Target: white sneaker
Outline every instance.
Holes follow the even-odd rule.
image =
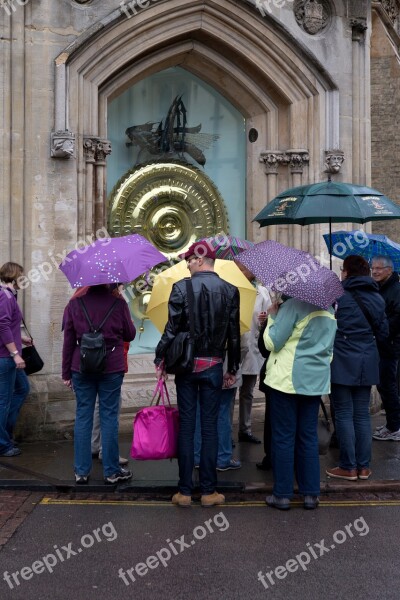
[[[373,437],[373,439],[383,441],[400,441],[400,429],[397,431],[391,432],[385,425],[384,427],[374,432]]]
[[[380,425],[382,426],[377,426],[375,429],[374,434],[378,432],[379,431],[380,431],[385,428],[385,425]]]

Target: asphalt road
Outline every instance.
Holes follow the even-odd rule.
[[[197,505],[187,509],[177,508],[165,503],[112,502],[83,500],[68,501],[43,499],[0,552],[0,599],[47,600],[103,599],[170,600],[298,599],[317,600],[400,599],[399,543],[400,535],[400,501],[329,503],[315,511],[305,511],[300,505],[281,513],[260,503],[230,504],[218,508],[204,509]]]

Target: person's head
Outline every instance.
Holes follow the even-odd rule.
[[[180,258],[185,259],[191,275],[200,271],[213,271],[215,259],[216,257],[215,252],[207,243],[201,242],[195,242],[190,246],[186,252],[180,255]]]
[[[367,260],[361,256],[355,255],[350,255],[344,259],[342,269],[342,278],[344,279],[355,276],[370,276],[370,268]]]
[[[15,289],[19,289],[18,282],[18,278],[22,276],[24,271],[23,267],[17,263],[11,262],[6,262],[0,269],[0,280],[6,284],[12,284]]]
[[[371,265],[371,270],[372,278],[379,284],[384,283],[392,274],[394,269],[394,265],[392,260],[388,257],[384,256],[376,256],[372,258]]]

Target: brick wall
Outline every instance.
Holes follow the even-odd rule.
[[[384,192],[387,196],[400,205],[400,63],[389,40],[387,33],[379,18],[374,15],[371,44],[371,136],[372,146],[371,150],[372,160],[372,187]],[[400,243],[400,220],[372,222],[372,232],[385,234]]]

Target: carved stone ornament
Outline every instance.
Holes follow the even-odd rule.
[[[290,150],[285,153],[285,159],[288,163],[291,171],[291,173],[303,173],[304,167],[308,164],[310,159],[309,154],[307,150]]]
[[[279,165],[285,163],[285,157],[283,152],[275,151],[262,152],[260,156],[259,161],[264,163],[266,172],[268,174],[277,174]]]
[[[51,157],[58,158],[68,159],[75,154],[75,135],[68,131],[58,131],[51,133]]]
[[[381,0],[381,3],[382,7],[392,22],[394,24],[399,17],[400,15],[400,8],[398,0]]]
[[[111,141],[90,136],[85,136],[84,138],[83,145],[85,161],[89,163],[101,163],[105,162],[106,156],[112,153]]]
[[[325,150],[325,173],[335,174],[339,172],[345,159],[343,150],[334,149],[332,150]]]
[[[299,26],[310,35],[314,35],[320,32],[326,28],[331,18],[332,14],[331,6],[329,0],[295,0],[294,7],[294,15]]]

